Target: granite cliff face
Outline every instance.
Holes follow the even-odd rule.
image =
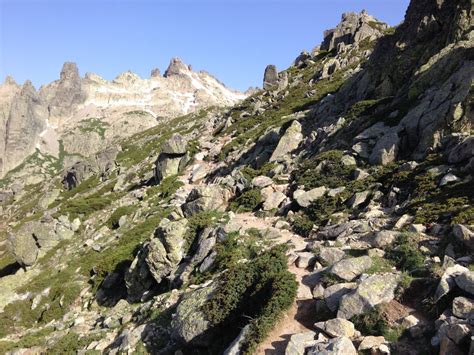
[[[232,107],[213,107],[185,114],[210,91],[226,102],[232,95],[206,73],[195,73],[179,60],[173,60],[163,78],[155,69],[148,80],[126,72],[110,83],[92,74],[78,81],[77,70],[67,64],[61,79],[36,93],[29,84],[20,89],[10,78],[0,96],[2,119],[22,129],[16,117],[43,117],[45,107],[50,107],[47,117],[31,125],[41,132],[40,152],[53,149],[45,137],[61,137],[58,156],[62,156],[65,168],[51,169],[59,160],[36,158],[17,175],[0,180],[0,319],[0,353],[58,353],[245,354],[328,355],[385,354],[474,354],[474,239],[473,24],[472,1],[413,0],[403,23],[393,29],[364,12],[344,14],[335,29],[326,32],[323,42],[310,53],[302,52],[290,67],[280,72],[271,64],[263,72],[263,87]],[[159,112],[164,117],[175,103],[185,116],[159,119],[152,128],[141,130],[138,125]],[[49,112],[60,112],[67,107],[74,107],[71,118],[50,122]],[[124,138],[117,130],[133,119],[138,133]],[[38,182],[39,167],[48,178]],[[67,91],[69,100],[56,101]]]
[[[115,139],[119,139],[154,126],[161,121],[211,106],[230,106],[245,98],[244,94],[227,88],[207,72],[194,72],[178,58],[174,58],[162,78],[155,69],[149,79],[143,79],[131,72],[123,73],[110,82],[90,72],[82,79],[75,63],[66,62],[61,70],[60,79],[42,87],[38,92],[27,82],[21,91],[10,77],[0,88],[3,94],[0,102],[2,115],[0,134],[1,149],[0,154],[0,177],[22,163],[24,159],[34,153],[37,147],[40,154],[52,156],[59,160],[60,149],[64,149],[62,154],[88,156],[102,150]]]

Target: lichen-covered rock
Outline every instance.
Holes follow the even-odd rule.
[[[148,252],[146,256],[146,261],[152,275],[158,284],[175,270],[185,254],[186,241],[184,237],[188,228],[188,220],[183,218],[183,219],[175,221],[171,221],[167,219],[163,219],[160,223],[156,232],[156,237],[151,239],[148,245]]]
[[[355,328],[353,323],[345,319],[339,318],[335,318],[329,320],[325,322],[319,322],[314,325],[317,329],[319,329],[323,331],[331,337],[337,337],[342,336],[346,337],[351,338],[355,335]]]
[[[273,152],[270,158],[271,162],[279,161],[298,148],[303,139],[302,128],[301,124],[295,120],[291,125],[285,132],[281,138],[277,146]]]
[[[366,270],[372,266],[372,259],[368,256],[362,256],[360,257],[350,258],[341,260],[336,263],[330,268],[329,272],[334,275],[342,279],[347,281],[351,281],[361,274]]]
[[[186,154],[187,150],[187,142],[181,135],[176,133],[177,134],[173,134],[171,138],[165,141],[161,146],[161,152],[166,154],[175,155],[182,155]]]
[[[187,201],[182,208],[186,216],[190,216],[200,212],[209,211],[225,211],[229,198],[230,200],[231,195],[230,191],[218,185],[206,185],[202,186],[199,186],[192,190],[187,199]]]
[[[338,318],[342,318],[349,319],[356,315],[369,311],[375,306],[382,303],[387,303],[393,299],[395,290],[398,285],[399,275],[391,273],[386,273],[369,276],[360,282],[356,290],[342,297],[337,314]]]
[[[171,335],[172,339],[180,344],[190,346],[194,345],[199,346],[205,346],[209,345],[210,338],[206,336],[205,332],[209,329],[211,325],[206,316],[202,311],[202,307],[212,296],[216,288],[212,285],[207,287],[206,287],[189,292],[183,297],[178,306],[171,322],[172,331]]]
[[[324,195],[327,191],[327,187],[321,186],[323,187],[318,187],[310,190],[308,191],[300,190],[296,190],[293,194],[293,198],[295,199],[299,206],[305,208],[307,207],[316,200],[324,196]]]
[[[352,342],[349,338],[345,337],[338,337],[330,340],[326,343],[318,343],[307,352],[308,355],[357,355],[357,352]]]

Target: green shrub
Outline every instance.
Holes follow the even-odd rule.
[[[119,221],[122,216],[126,216],[131,214],[132,213],[136,210],[136,206],[129,205],[127,206],[122,206],[117,208],[112,214],[107,221],[106,224],[110,229],[117,229],[119,226]]]
[[[231,210],[237,212],[250,212],[255,210],[262,202],[262,197],[260,189],[250,189],[245,191],[239,196],[231,202],[230,207]]]
[[[347,166],[342,163],[341,160],[344,154],[342,151],[333,150],[322,153],[311,159],[304,161],[298,169],[293,174],[293,179],[299,186],[304,185],[307,190],[322,186],[325,186],[329,188],[337,188],[345,185],[352,180],[351,177],[355,169],[355,166]]]
[[[215,211],[206,211],[195,214],[188,218],[188,229],[185,236],[186,244],[188,248],[191,246],[196,236],[206,228],[212,226],[222,220],[222,218],[226,216],[226,214],[221,212]]]
[[[403,329],[399,326],[391,326],[385,314],[384,307],[387,307],[383,304],[377,306],[373,309],[363,314],[352,317],[351,320],[354,324],[356,329],[360,331],[363,335],[368,336],[384,336],[387,341],[391,342],[395,342],[401,337],[403,333]]]
[[[296,297],[297,283],[294,275],[288,271],[287,260],[284,246],[278,246],[266,251],[247,263],[240,263],[232,265],[222,278],[221,282],[212,298],[203,307],[204,312],[218,333],[217,339],[233,337],[250,318],[250,332],[246,340],[244,353],[252,354],[256,346],[268,333],[282,315],[291,305]],[[225,339],[224,345],[229,339]]]
[[[418,238],[415,237],[417,235],[405,233],[398,237],[395,243],[387,249],[386,253],[386,257],[394,262],[397,268],[401,269],[410,273],[417,271],[424,268],[424,258],[423,254],[419,251]]]
[[[294,232],[304,237],[308,237],[313,228],[314,224],[309,218],[307,215],[299,215],[294,218],[294,219],[292,223],[292,227]]]
[[[249,182],[254,178],[258,176],[269,176],[272,169],[273,169],[278,165],[274,163],[265,163],[261,168],[255,169],[249,166],[245,166],[241,171],[241,172],[245,179]]]

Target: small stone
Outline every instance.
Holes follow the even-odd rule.
[[[385,337],[381,336],[367,336],[365,337],[364,337],[358,348],[359,351],[369,350],[374,348],[377,349],[382,345],[386,343]]]
[[[463,297],[456,297],[453,301],[453,305],[452,307],[453,313],[456,317],[466,319],[471,318],[470,316],[473,314],[474,310],[474,300]]]
[[[316,256],[313,253],[309,252],[298,252],[297,255],[298,255],[298,259],[296,261],[295,265],[299,268],[306,268],[313,265],[316,260]]]
[[[458,180],[459,182],[459,178],[453,174],[452,173],[448,173],[442,178],[439,184],[440,187],[457,182]]]
[[[270,178],[266,176],[258,176],[254,178],[253,177],[251,184],[254,187],[259,188],[263,188],[269,186],[273,184],[273,180]]]
[[[424,225],[420,224],[411,224],[408,229],[409,232],[416,233],[425,233],[426,231],[426,227]]]
[[[305,208],[310,206],[312,202],[313,202],[322,197],[323,197],[327,190],[327,188],[323,186],[322,187],[318,187],[309,191],[300,190],[296,190],[293,194],[293,198],[295,199],[299,206]]]
[[[321,285],[323,284],[317,284],[313,289],[312,294],[314,299],[322,299],[324,298],[324,294],[325,288]]]

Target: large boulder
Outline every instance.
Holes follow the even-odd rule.
[[[23,266],[32,266],[40,256],[44,255],[49,250],[56,245],[62,240],[71,238],[77,229],[73,223],[70,223],[65,216],[58,221],[53,221],[48,223],[44,223],[39,221],[31,221],[24,223],[21,227],[9,234],[8,240],[9,240],[8,246],[11,253],[19,264]]]
[[[297,201],[298,205],[304,208],[308,207],[315,201],[320,198],[324,196],[324,195],[327,191],[327,188],[323,186],[309,190],[309,191],[300,190],[296,190],[293,194],[293,198]]]
[[[225,211],[226,208],[231,195],[230,191],[218,185],[204,185],[202,186],[198,186],[192,190],[187,199],[187,203],[183,205],[183,211],[187,217],[201,212],[214,210],[217,211]]]
[[[308,355],[357,355],[357,352],[352,342],[349,338],[345,337],[338,337],[328,341],[327,343],[318,343],[307,352]]]
[[[172,329],[171,338],[179,344],[190,346],[209,346],[210,337],[207,337],[205,333],[208,331],[211,325],[207,319],[206,314],[202,311],[202,307],[212,296],[216,288],[213,285],[192,291],[184,295],[175,312],[171,324]]]
[[[264,90],[268,90],[275,89],[278,84],[278,73],[277,69],[275,65],[268,65],[265,69],[263,82],[263,86]]]
[[[157,183],[168,177],[179,174],[183,170],[190,159],[187,153],[187,141],[179,134],[174,134],[171,138],[164,142],[161,147],[161,152],[155,163],[154,175]]]
[[[330,268],[329,272],[334,275],[346,281],[351,281],[368,269],[372,266],[372,259],[368,256],[362,256],[360,257],[350,258],[341,260],[336,263]]]
[[[386,135],[379,139],[377,143],[373,149],[369,159],[370,164],[375,165],[386,165],[396,160],[398,153],[400,140],[396,132],[393,132]]]
[[[110,174],[115,169],[116,165],[115,161],[118,153],[120,151],[118,147],[112,146],[102,152],[82,161],[77,162],[65,171],[63,178],[63,183],[68,190],[76,187],[82,182],[95,175],[100,176],[104,176]]]
[[[187,148],[187,142],[180,134],[174,133],[171,138],[164,142],[161,146],[161,152],[167,154],[178,155],[182,155],[186,154]]]
[[[188,220],[184,218],[176,221],[171,221],[165,218],[160,223],[156,232],[156,237],[151,240],[148,245],[148,253],[146,257],[146,262],[152,275],[158,284],[166,277],[176,270],[179,264],[183,258],[186,251],[186,244],[185,235],[188,229]]]
[[[301,124],[295,119],[287,129],[281,138],[278,144],[270,158],[270,161],[273,162],[281,160],[286,157],[292,152],[298,148],[303,139],[302,128]]]
[[[451,164],[456,164],[461,162],[466,161],[474,157],[474,136],[470,136],[458,145],[453,148],[450,152],[448,156],[448,162]]]
[[[453,226],[453,233],[455,237],[471,250],[474,250],[474,233],[470,229],[463,225],[459,224]]]
[[[394,292],[397,287],[400,276],[398,274],[390,273],[386,273],[369,276],[360,282],[356,290],[342,297],[337,315],[338,318],[342,318],[349,319],[356,315],[362,314],[371,310],[378,304],[390,302],[394,297]]]

